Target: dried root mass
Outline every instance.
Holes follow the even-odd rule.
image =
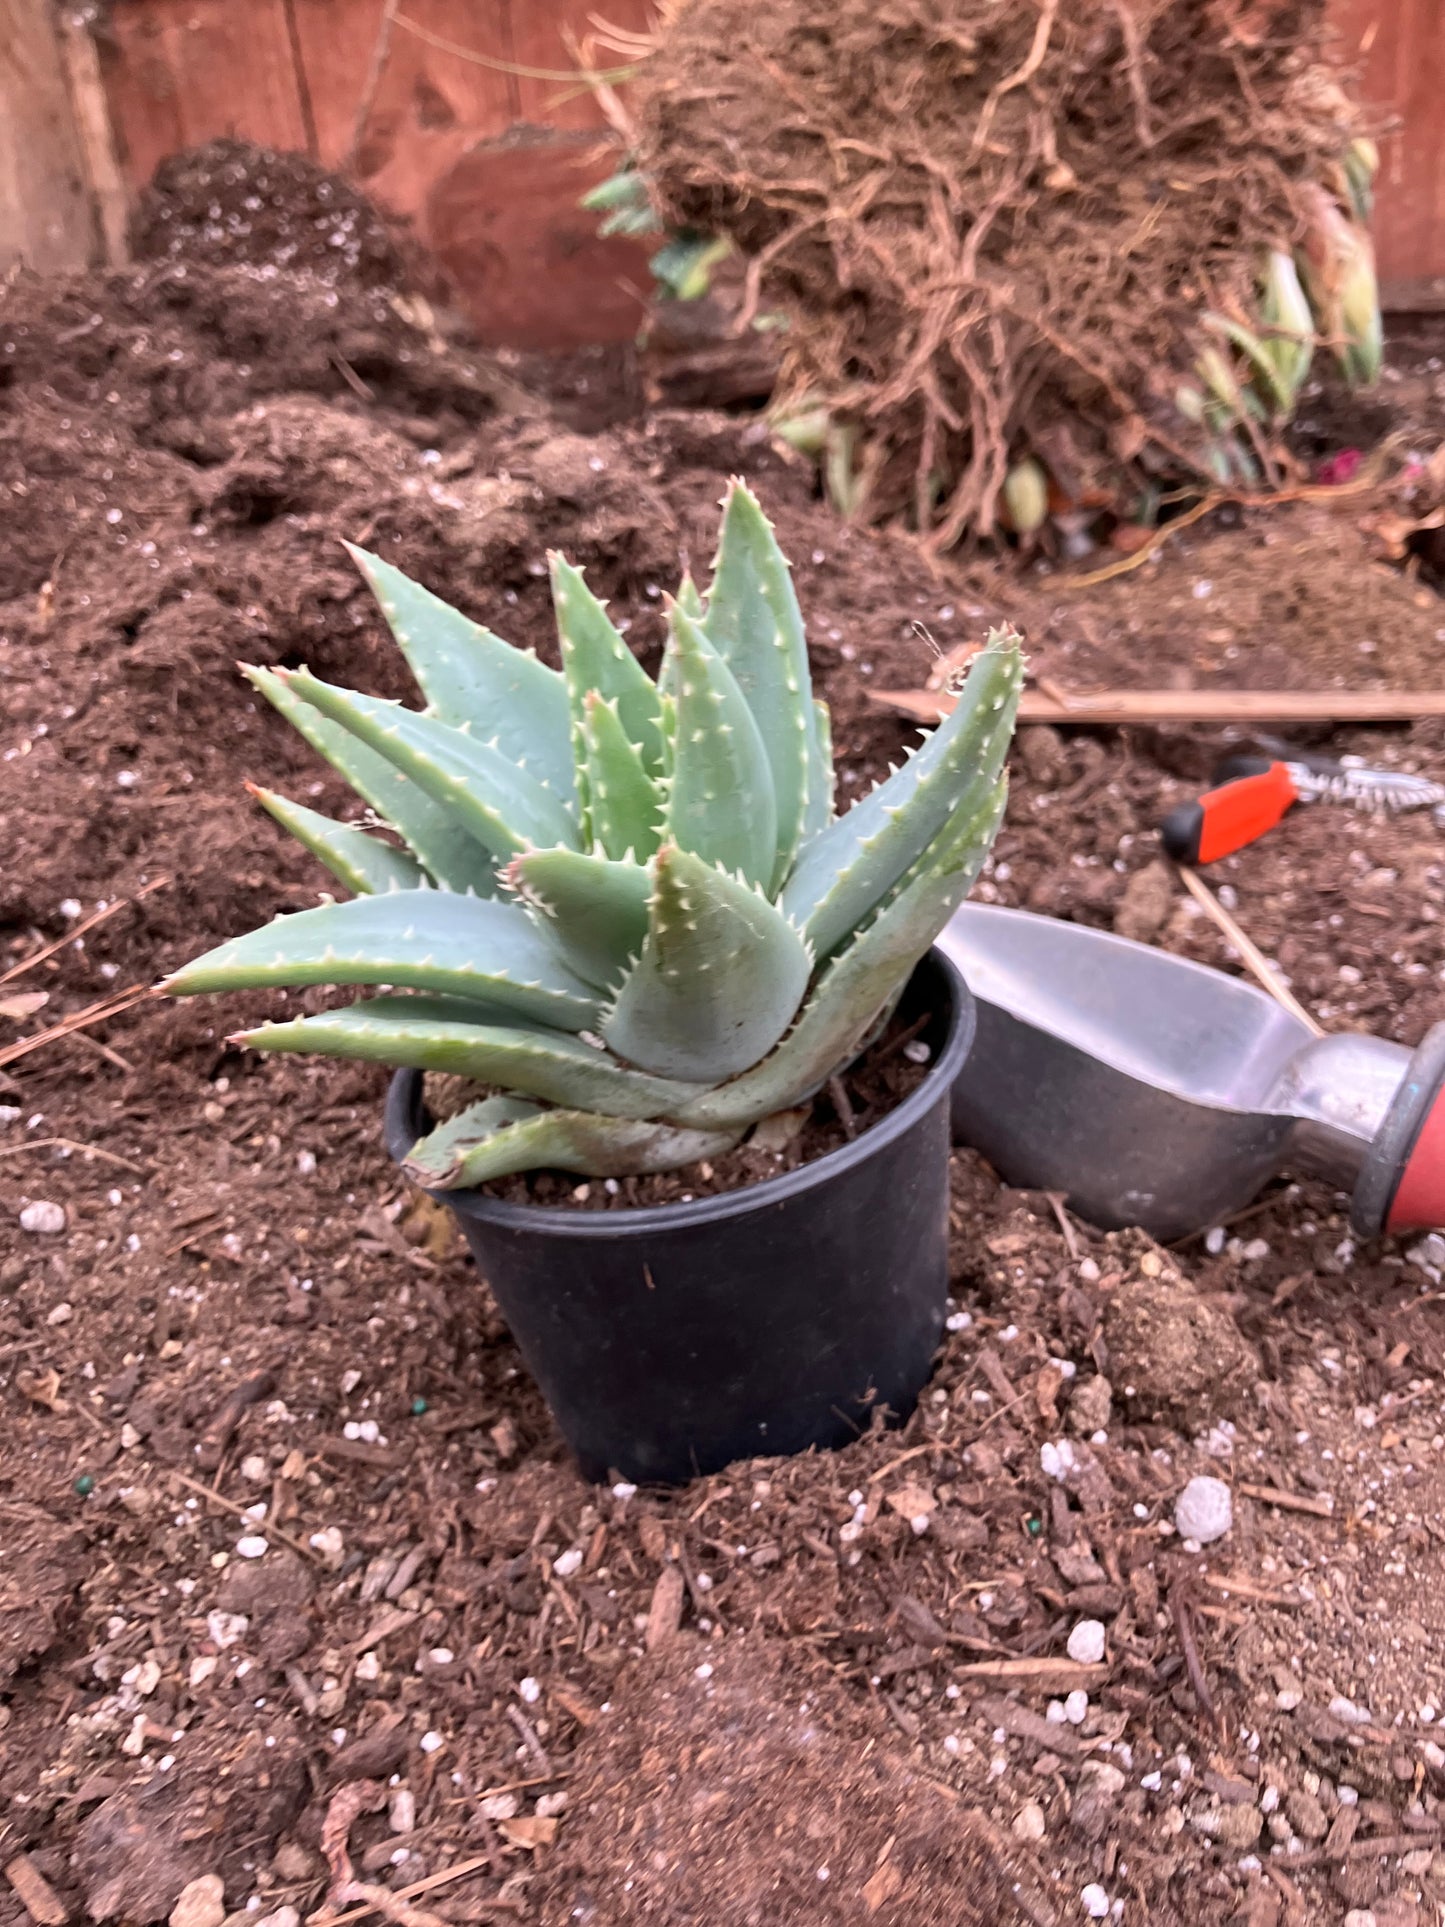
[[[1129,503],[1153,477],[1220,473],[1216,395],[1191,410],[1201,354],[1221,339],[1204,317],[1257,328],[1262,260],[1304,245],[1314,182],[1342,193],[1341,158],[1359,129],[1325,56],[1324,0],[884,0],[791,0],[765,8],[747,0],[691,0],[646,68],[634,96],[638,156],[669,224],[729,235],[750,260],[748,311],[779,307],[788,317],[781,403],[850,423],[846,493],[873,516],[905,514],[940,548],[1009,518],[1004,483],[1022,456],[1042,463],[1052,504]],[[1245,469],[1272,475],[1267,410],[1228,410]]]

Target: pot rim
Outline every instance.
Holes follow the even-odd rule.
[[[925,1112],[950,1092],[972,1047],[976,1020],[974,1000],[954,961],[935,944],[911,973],[932,964],[950,995],[952,1005],[945,1046],[916,1089],[881,1120],[854,1139],[797,1169],[744,1187],[683,1203],[595,1212],[515,1203],[490,1197],[478,1189],[427,1190],[427,1194],[463,1215],[499,1228],[581,1240],[611,1239],[719,1222],[780,1205],[867,1162],[873,1152],[909,1131]],[[391,1078],[385,1103],[383,1133],[388,1152],[399,1165],[415,1140],[413,1123],[423,1072],[400,1068]]]

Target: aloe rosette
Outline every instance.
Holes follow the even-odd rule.
[[[266,987],[377,986],[382,993],[340,1009],[265,1024],[237,1040],[263,1051],[320,1053],[464,1075],[487,1093],[414,1146],[407,1171],[432,1188],[461,1187],[538,1166],[601,1177],[662,1170],[723,1152],[766,1115],[798,1105],[858,1054],[977,875],[1000,821],[1023,663],[1015,635],[996,631],[973,662],[950,715],[877,787],[837,817],[827,709],[812,696],[804,630],[787,563],[753,494],[737,481],[729,487],[711,587],[704,598],[688,578],[672,604],[660,678],[651,681],[576,568],[550,558],[562,671],[480,627],[375,556],[352,551],[428,702],[422,711],[331,685],[305,670],[247,669],[251,681],[350,784],[400,844],[258,788],[252,793],[354,896],[291,915],[219,946],[168,980],[176,995]]]

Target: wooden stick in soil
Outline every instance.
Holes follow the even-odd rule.
[[[1196,1639],[1191,1606],[1182,1585],[1177,1583],[1170,1588],[1169,1603],[1189,1679],[1201,1712],[1212,1723],[1218,1725],[1218,1717],[1204,1670]]]
[[[1178,873],[1187,891],[1215,923],[1263,988],[1284,1008],[1301,1021],[1317,1038],[1325,1035],[1324,1029],[1278,979],[1276,970],[1194,871],[1184,865],[1177,865]]]
[[[246,1508],[220,1494],[209,1487],[172,1468],[168,1474],[175,1482],[236,1517],[251,1520]],[[260,1523],[266,1535],[282,1542],[310,1563],[318,1563],[318,1556],[314,1550],[268,1519]]]
[[[18,1853],[4,1865],[6,1877],[36,1927],[63,1927],[68,1917],[67,1908],[28,1853]]]
[[[1055,1216],[1071,1260],[1077,1263],[1082,1256],[1074,1226],[1066,1210],[1066,1193],[1049,1191],[1043,1194]]]
[[[135,1066],[109,1046],[82,1029],[77,1029],[69,1032],[69,1040],[91,1054],[99,1056],[127,1075],[135,1075]]]
[[[1282,1510],[1293,1511],[1327,1519],[1334,1517],[1334,1503],[1332,1495],[1296,1493],[1276,1487],[1240,1482],[1237,1488],[1242,1494],[1256,1501]]]
[[[129,899],[119,899],[78,923],[63,936],[21,960],[0,976],[0,986],[22,975],[66,947],[122,910],[140,902],[155,892],[168,886],[172,879],[161,877],[148,884]]]
[[[1220,688],[1173,690],[1107,688],[1073,691],[1051,684],[1056,694],[1047,694],[1041,685],[1022,692],[1018,722],[1087,727],[1175,724],[1346,723],[1409,722],[1420,718],[1445,716],[1445,690],[1382,689],[1313,691],[1241,690]],[[931,726],[951,712],[956,700],[946,689],[879,689],[864,690],[869,700]]]
[[[19,1145],[0,1148],[0,1158],[7,1157],[48,1147],[60,1147],[89,1158],[99,1158],[144,1178],[153,1175],[152,1167],[140,1165],[120,1155],[106,1151],[100,1147],[58,1136],[28,1141]]]
[[[492,1864],[490,1856],[479,1856],[425,1877],[396,1891],[392,1898],[405,1902],[475,1873],[488,1871]],[[372,1906],[362,1905],[334,1915],[323,1908],[308,1917],[308,1927],[343,1927],[377,1910]],[[508,1903],[483,1901],[477,1905],[489,1911],[515,1913],[520,1910]]]
[[[855,1116],[840,1075],[835,1075],[829,1078],[827,1088],[846,1139],[853,1140],[857,1134]]]
[[[120,1015],[141,1003],[163,994],[159,986],[133,985],[126,990],[102,999],[42,1031],[0,1050],[0,1067],[6,1066],[49,1044],[60,1040],[90,1026]]]

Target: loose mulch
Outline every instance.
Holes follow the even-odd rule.
[[[1042,571],[934,572],[905,541],[840,525],[753,420],[673,411],[583,436],[381,290],[248,263],[191,265],[183,254],[80,283],[15,282],[0,293],[0,481],[7,503],[0,613],[0,1333],[0,1919],[160,1920],[197,1877],[220,1877],[219,1914],[295,1927],[343,1867],[392,1895],[439,1876],[412,1904],[448,1922],[1074,1923],[1095,1908],[1130,1923],[1426,1923],[1445,1901],[1445,1742],[1438,1742],[1445,1484],[1445,1243],[1356,1244],[1329,1189],[1280,1181],[1239,1224],[1164,1252],[1139,1233],[1100,1234],[955,1154],[950,1327],[936,1373],[910,1422],[827,1457],[751,1462],[672,1494],[583,1485],[448,1217],[403,1190],[379,1143],[380,1070],[241,1055],[223,1039],[267,1000],[134,1005],[7,1061],[8,1047],[321,890],[325,879],[244,797],[247,776],[334,810],[344,796],[233,670],[235,659],[296,663],[393,695],[408,685],[338,544],[363,539],[501,631],[552,653],[542,549],[582,561],[649,664],[681,559],[706,564],[723,478],[744,472],[778,518],[837,725],[845,798],[895,759],[907,733],[866,691],[922,681],[939,646],[1016,614],[1045,673],[1080,682],[1436,683],[1445,601],[1376,558],[1357,498],[1200,523],[1112,584],[1064,592]],[[1440,842],[1428,816],[1382,820],[1316,808],[1209,875],[1320,1020],[1415,1040],[1445,1013]],[[1221,940],[1161,865],[1153,825],[1211,766],[1219,733],[1027,730],[1009,812],[981,895],[1114,927],[1231,968]],[[1233,1484],[1234,1529],[1201,1554],[1173,1531],[1175,1496],[1201,1470]],[[1385,400],[1414,434],[1440,439],[1439,340],[1419,339]],[[1430,723],[1329,739],[1399,766],[1445,769],[1445,731]],[[1106,1627],[1099,1666],[1067,1657],[1080,1619]]]

